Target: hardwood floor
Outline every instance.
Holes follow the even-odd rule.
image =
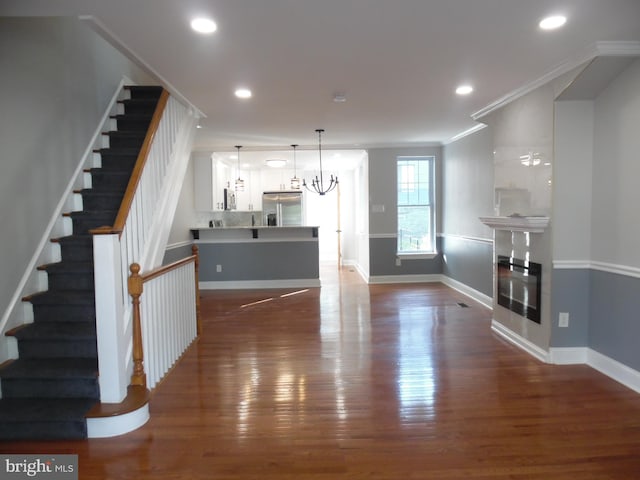
[[[364,285],[355,272],[334,270],[321,287],[283,296],[292,291],[203,291],[204,332],[164,382],[151,394],[151,420],[137,431],[122,437],[74,442],[37,442],[0,444],[1,453],[78,453],[81,479],[582,479],[640,479],[640,396],[586,366],[555,366],[542,364],[490,332],[491,311],[441,284]]]

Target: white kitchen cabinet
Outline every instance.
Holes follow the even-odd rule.
[[[202,157],[193,157],[194,185],[194,201],[196,211],[211,211],[215,209],[213,189],[214,181],[214,173],[213,162],[210,156]]]
[[[240,176],[244,181],[244,191],[240,192],[236,192],[236,196],[237,210],[242,211],[252,211],[261,209],[262,195],[262,188],[260,172],[253,170],[240,170]],[[231,184],[233,189],[235,185],[235,179],[239,176],[234,172],[234,180]]]
[[[213,181],[214,210],[224,210],[224,189],[229,188],[232,176],[231,168],[226,164],[219,160],[215,160],[214,165],[215,173]]]
[[[263,191],[276,191],[291,190],[291,179],[293,176],[293,169],[283,168],[279,168],[277,169],[266,169],[262,170],[262,181]]]
[[[194,201],[196,211],[215,211],[224,209],[224,189],[228,187],[230,168],[222,162],[218,160],[214,160],[208,155],[205,157],[194,157]]]

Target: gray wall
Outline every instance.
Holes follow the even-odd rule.
[[[313,241],[261,243],[257,242],[233,243],[199,244],[200,254],[200,281],[246,281],[269,280],[307,279],[319,279],[318,243]],[[216,268],[218,264],[222,266],[222,271],[217,273]]]
[[[553,254],[554,260],[586,261],[591,255],[592,180],[593,176],[593,152],[594,110],[593,101],[558,101],[555,106],[555,128],[554,141],[555,161],[553,167],[553,214],[551,220],[553,224]]]
[[[591,312],[590,307],[592,272],[589,268],[578,268],[574,269],[554,269],[553,274],[551,308],[552,314],[550,347],[584,347],[589,345],[589,327]],[[560,312],[570,313],[569,327],[559,328],[557,319]]]
[[[622,363],[640,372],[640,350],[639,346],[640,332],[640,321],[637,305],[640,288],[640,279],[618,274],[592,270],[591,275],[589,305],[591,315],[590,319],[588,337],[588,344],[590,348],[598,352]]]
[[[590,99],[556,102],[556,165],[554,169],[554,266],[552,296],[553,323],[552,347],[587,347],[639,371],[640,357],[637,340],[640,336],[640,320],[637,313],[637,298],[640,291],[640,225],[636,208],[640,203],[640,193],[637,180],[640,176],[638,123],[640,119],[640,59],[636,61]],[[570,316],[569,328],[558,328],[557,319],[558,312],[568,312]]]
[[[590,297],[591,319],[589,329],[589,346],[595,350],[640,371],[640,351],[637,341],[640,337],[640,318],[637,307],[637,301],[640,290],[640,224],[638,210],[640,203],[640,190],[637,185],[640,174],[640,60],[636,60],[633,64],[611,82],[595,100],[593,198],[591,259],[595,265],[620,266],[625,273],[592,272]]]
[[[0,272],[0,306],[6,307],[15,291],[28,263],[33,256],[50,220],[104,113],[108,104],[124,75],[137,83],[153,83],[152,79],[79,20],[72,18],[13,18],[1,17],[0,22],[0,100],[3,112],[0,118],[0,222],[3,227],[0,231]]]
[[[400,266],[395,266],[396,252],[396,239],[392,236],[397,234],[397,178],[396,157],[401,156],[411,156],[415,155],[434,156],[436,160],[436,198],[438,209],[436,213],[436,232],[440,231],[441,223],[442,185],[441,177],[442,165],[442,147],[390,148],[368,149],[369,189],[369,232],[370,236],[369,245],[369,276],[405,275],[441,273],[441,258],[437,257],[431,260],[403,260]],[[384,212],[372,212],[374,205],[384,206]]]
[[[640,176],[640,59],[636,61],[614,80],[595,100],[594,150],[592,240],[592,260],[630,266],[640,269],[640,223],[638,219],[638,205],[640,205],[640,191],[638,187]]]
[[[487,127],[444,147],[442,177],[443,189],[442,222],[443,274],[473,289],[491,297],[493,293],[493,231],[479,221],[478,217],[492,215],[494,210],[493,177],[493,146],[491,129]]]

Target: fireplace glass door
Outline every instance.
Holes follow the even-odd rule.
[[[537,323],[540,323],[541,288],[541,274],[542,268],[540,264],[510,257],[498,256],[497,269],[497,290],[498,304]]]

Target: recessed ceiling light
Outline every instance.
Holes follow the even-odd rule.
[[[558,28],[562,26],[566,23],[567,19],[566,17],[559,15],[554,16],[550,16],[543,19],[539,22],[539,27],[544,30],[552,30]]]
[[[253,97],[252,96],[252,91],[246,88],[239,88],[235,90],[235,96],[239,98],[245,99]]]
[[[212,20],[208,18],[200,17],[201,18],[196,18],[191,21],[190,25],[193,30],[199,33],[206,34],[210,34],[216,31],[217,27],[216,23]]]
[[[473,87],[469,85],[462,85],[458,87],[457,87],[455,92],[459,95],[466,95],[470,94],[473,90]]]

